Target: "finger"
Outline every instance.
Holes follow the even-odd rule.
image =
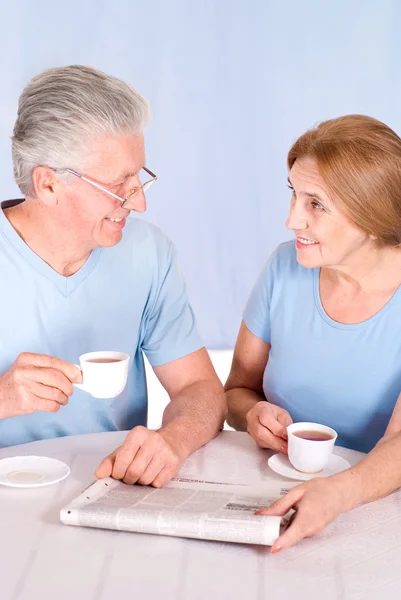
[[[160,472],[157,476],[152,483],[152,486],[156,488],[160,488],[167,484],[177,473],[179,469],[179,466],[175,469],[170,466],[165,466]]]
[[[111,476],[111,474],[113,470],[114,461],[115,457],[115,452],[113,452],[113,453],[105,457],[95,471],[95,476],[99,479],[100,479]]]
[[[268,413],[268,415],[261,413],[259,416],[259,420],[262,425],[263,426],[271,431],[273,435],[279,438],[286,440],[287,438],[287,433],[285,428],[282,423],[279,422],[276,417]]]
[[[127,439],[120,448],[116,452],[115,459],[113,467],[112,476],[114,478],[123,480],[125,477],[128,469],[135,458],[140,446],[138,439],[133,438],[129,443]]]
[[[165,466],[165,462],[161,456],[153,456],[147,467],[137,481],[142,485],[151,485],[162,470]]]
[[[154,457],[154,449],[151,444],[145,444],[140,447],[128,468],[127,469],[123,481],[128,484],[133,484],[137,482],[143,476],[151,462]]]
[[[72,395],[74,391],[73,385],[69,379],[65,375],[59,371],[55,369],[49,368],[44,368],[32,367],[32,378],[38,382],[43,384],[49,386],[57,388],[68,397]]]
[[[259,510],[254,514],[265,516],[284,516],[290,509],[295,507],[304,494],[304,488],[302,485],[298,485],[290,490],[286,495],[279,499],[274,502],[268,507]]]
[[[284,532],[274,543],[271,549],[272,553],[277,553],[283,550],[292,546],[304,538],[309,536],[309,526],[306,520],[301,515],[297,513],[291,524]]]
[[[272,432],[260,423],[261,422],[256,422],[247,429],[249,433],[262,448],[269,448],[280,452],[287,453],[288,449],[287,442],[281,438],[277,437],[271,433]]]
[[[278,422],[284,427],[286,428],[287,427],[293,423],[293,421],[290,415],[287,411],[282,411],[284,412],[280,412],[277,417]]]
[[[79,383],[82,379],[82,374],[79,368],[73,364],[58,358],[42,354],[28,353],[22,353],[17,357],[17,362],[23,366],[30,366],[53,369],[62,373],[72,382]]]
[[[57,402],[39,397],[34,394],[30,394],[29,405],[33,409],[29,410],[28,408],[28,412],[32,413],[37,411],[44,412],[50,412],[55,413],[60,409],[61,405]]]
[[[56,402],[61,405],[66,405],[68,402],[68,398],[61,390],[57,388],[44,385],[35,381],[31,381],[29,385],[29,391],[39,398],[50,400]]]

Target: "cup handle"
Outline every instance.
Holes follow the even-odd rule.
[[[87,391],[83,383],[79,384],[77,383],[73,383],[73,385],[77,388],[84,390],[82,391]],[[73,365],[75,366],[82,372],[82,370],[80,366],[78,365]]]

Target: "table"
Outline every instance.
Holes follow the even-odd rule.
[[[31,489],[0,488],[0,529],[1,535],[0,600],[100,600],[134,598],[171,600],[280,599],[367,600],[400,598],[401,589],[401,493],[397,492],[382,500],[356,509],[342,516],[318,537],[307,539],[280,554],[271,555],[270,548],[64,526],[59,520],[59,510],[94,480],[93,472],[102,458],[122,442],[126,434],[122,431],[46,440],[0,450],[0,458],[25,454],[51,456],[64,461],[71,466],[71,475],[64,481],[48,487]],[[219,437],[190,457],[182,467],[182,474],[189,476],[196,474],[209,478],[224,477],[224,481],[254,484],[275,479],[290,483],[272,472],[267,465],[268,451],[259,449],[247,433],[223,431]],[[361,458],[359,453],[339,448],[335,450],[353,464]]]

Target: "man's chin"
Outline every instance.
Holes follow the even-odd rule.
[[[112,236],[108,235],[103,235],[100,241],[99,246],[105,248],[112,247],[119,243],[121,240],[123,236],[123,232],[121,231],[121,232],[117,233]]]

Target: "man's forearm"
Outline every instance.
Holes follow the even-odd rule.
[[[177,450],[183,459],[215,437],[223,427],[227,412],[226,402],[223,387],[215,381],[196,382],[187,388],[178,396],[172,399],[164,411],[162,427],[159,431]]]
[[[370,502],[386,496],[401,487],[401,434],[397,433],[383,437],[373,450],[356,465],[350,469],[332,477],[333,482],[340,486],[344,501],[344,511],[353,508],[358,505]]]
[[[246,388],[233,388],[226,392],[226,395],[228,407],[228,414],[227,421],[229,425],[238,431],[247,431],[247,427],[246,414],[259,402],[266,399],[255,392]]]

